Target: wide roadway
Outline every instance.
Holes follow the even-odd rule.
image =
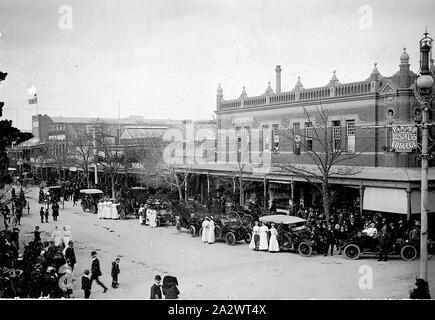
[[[80,282],[83,271],[91,266],[91,251],[97,251],[100,261],[103,275],[101,279],[109,289],[106,293],[94,282],[92,288],[91,299],[149,299],[151,285],[156,274],[177,276],[179,283],[180,299],[361,299],[408,298],[419,269],[419,261],[406,262],[397,257],[384,263],[372,258],[364,258],[354,261],[348,260],[339,255],[325,257],[317,255],[306,258],[294,253],[281,252],[277,253],[257,252],[250,250],[244,241],[231,247],[221,240],[211,245],[202,243],[198,237],[193,238],[185,228],[179,233],[174,226],[164,226],[153,229],[147,226],[140,226],[137,219],[121,220],[111,220],[99,219],[92,213],[82,211],[80,205],[73,207],[69,200],[61,210],[57,224],[61,229],[65,224],[71,227],[77,261],[75,269],[74,298],[83,298]],[[20,228],[20,239],[26,242],[32,240],[35,225],[39,225],[42,232],[42,241],[48,240],[55,225],[50,214],[49,223],[40,224],[39,209],[42,206],[37,203],[37,188],[30,189],[30,215],[24,214]],[[117,257],[121,258],[120,266],[119,289],[111,289],[111,263]],[[429,276],[432,294],[435,290],[435,275],[434,260],[429,260]]]

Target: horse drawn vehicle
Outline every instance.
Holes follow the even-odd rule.
[[[259,218],[259,220],[266,224],[275,223],[278,233],[278,242],[281,250],[284,251],[297,252],[303,256],[310,256],[313,251],[313,242],[311,239],[311,234],[306,224],[307,220],[294,216],[279,214],[274,215],[266,215]]]
[[[81,201],[81,207],[85,213],[87,209],[88,210],[93,213],[96,214],[98,210],[98,202],[103,196],[103,191],[98,189],[82,189],[81,191],[80,189]]]

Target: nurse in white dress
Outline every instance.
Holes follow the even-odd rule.
[[[215,226],[214,222],[213,217],[210,217],[209,223],[208,234],[208,238],[207,236],[208,242],[208,244],[210,244],[214,243],[215,239]]]
[[[99,202],[98,201],[97,210],[97,218],[101,219],[102,217],[103,219],[103,212],[104,206],[103,201],[101,198]]]
[[[145,209],[146,207],[145,212],[145,225],[149,225],[151,210],[150,205],[148,204],[146,204]]]
[[[112,201],[108,200],[106,203],[106,208],[104,218],[109,219],[111,219],[111,213]]]
[[[208,241],[209,236],[208,235],[210,222],[208,217],[205,217],[204,221],[202,223],[202,231],[201,240],[205,243],[209,242]]]
[[[156,220],[157,216],[157,212],[155,208],[155,205],[153,205],[150,211],[149,221],[150,227],[155,228],[157,225]]]
[[[111,206],[111,219],[118,219],[120,218],[118,213],[118,209],[117,208],[119,204],[114,201]]]
[[[272,222],[271,227],[269,230],[271,234],[269,245],[269,249],[268,247],[269,252],[279,252],[279,244],[277,240],[277,237],[278,233],[274,223],[273,224]]]
[[[255,221],[255,224],[253,228],[252,237],[249,246],[250,249],[254,250],[258,250],[259,246],[260,238],[260,233],[259,229],[260,229],[258,221]]]
[[[65,247],[68,247],[68,244],[71,239],[72,241],[72,237],[71,230],[70,226],[64,226],[63,231],[64,229],[63,236],[63,240],[62,238]]]
[[[267,233],[269,229],[263,222],[259,222],[261,223],[261,226],[259,228],[260,241],[259,246],[259,250],[262,251],[267,251],[269,246],[268,243],[268,237]]]
[[[61,229],[60,231],[57,225],[56,225],[51,237],[49,240],[49,241],[53,239],[55,243],[55,246],[59,246],[62,242],[62,240]]]

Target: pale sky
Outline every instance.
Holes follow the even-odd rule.
[[[275,65],[280,64],[282,68],[282,91],[292,90],[299,75],[305,88],[327,85],[334,69],[341,83],[364,80],[369,76],[375,61],[382,75],[390,76],[398,70],[399,58],[404,46],[410,56],[411,69],[417,73],[419,42],[426,25],[430,34],[435,38],[435,0],[338,1],[230,0],[61,0],[0,0],[0,70],[9,73],[7,78],[0,86],[0,100],[5,101],[4,118],[12,119],[17,127],[29,130],[31,126],[31,113],[36,114],[36,106],[28,104],[27,88],[33,85],[38,89],[39,112],[55,116],[118,117],[118,100],[121,105],[121,116],[142,115],[147,118],[198,119],[211,119],[215,109],[216,89],[221,82],[225,99],[238,98],[244,85],[249,96],[263,95],[269,80],[275,91]],[[72,29],[59,28],[59,20],[67,17],[64,11],[58,12],[63,4],[72,9]],[[373,12],[372,21],[367,15],[367,8]]]

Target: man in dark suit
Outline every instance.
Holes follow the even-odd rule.
[[[92,251],[91,255],[92,257],[91,274],[92,272],[91,279],[91,283],[95,280],[97,283],[98,284],[103,287],[103,293],[105,293],[106,292],[108,288],[99,280],[99,276],[101,276],[102,275],[99,261],[97,257],[97,253],[96,251]]]
[[[89,270],[85,270],[81,281],[82,289],[84,292],[84,297],[85,299],[89,299],[91,292],[91,281],[89,277],[90,272]]]
[[[388,251],[390,250],[391,242],[391,236],[387,231],[387,227],[388,226],[384,225],[381,232],[378,236],[379,244],[379,257],[378,261],[387,261],[388,257]]]
[[[73,242],[71,239],[68,243],[68,247],[65,250],[65,259],[70,261],[70,265],[73,272],[74,269],[74,265],[76,264],[76,258],[73,246]]]
[[[151,287],[151,292],[150,299],[162,299],[162,294],[160,282],[161,282],[161,277],[160,275],[156,275],[155,278],[155,282]]]

